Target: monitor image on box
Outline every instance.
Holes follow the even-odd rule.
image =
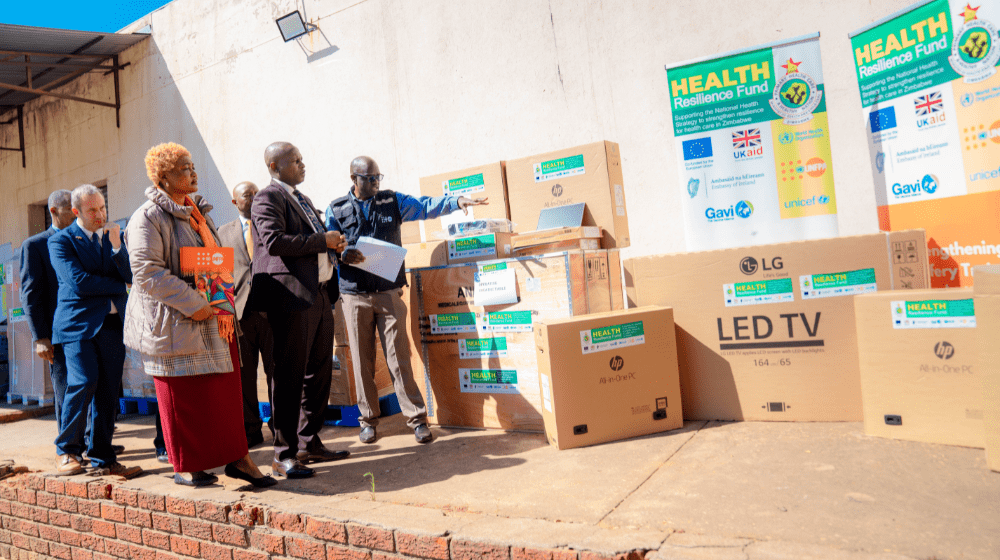
[[[582,226],[586,207],[586,203],[578,203],[571,205],[542,209],[539,215],[536,231],[567,227],[578,227]]]

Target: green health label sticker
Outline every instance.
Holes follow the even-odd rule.
[[[976,322],[973,299],[963,299],[961,300],[929,300],[907,301],[903,300],[891,302],[890,311],[894,329],[964,328],[976,328]]]
[[[485,315],[481,327],[484,330],[495,332],[532,332],[533,328],[532,311],[510,311],[508,312],[490,312]]]
[[[582,353],[587,354],[615,348],[645,344],[643,321],[629,323],[580,331]]]
[[[506,262],[497,262],[488,264],[478,265],[478,272],[482,273],[486,272],[490,272],[502,270],[506,270],[508,267]]]
[[[459,368],[459,372],[461,393],[490,393],[519,394],[517,387],[518,377],[517,370],[507,369],[477,369]]]
[[[494,358],[506,357],[508,354],[507,341],[505,337],[501,336],[502,337],[458,339],[459,356],[461,359]]]
[[[461,313],[430,315],[431,330],[432,334],[461,333],[472,333],[477,332],[477,318],[476,313]]]
[[[456,196],[485,191],[484,177],[482,173],[473,175],[442,181],[444,195],[449,196]]]
[[[496,240],[493,234],[483,235],[453,239],[448,241],[449,258],[465,258],[496,255]]]
[[[800,287],[803,299],[813,299],[829,297],[851,296],[859,294],[877,292],[877,286],[875,272],[873,268],[825,274],[805,275],[800,276]]]
[[[794,293],[793,284],[790,278],[785,279],[765,280],[750,282],[742,282],[731,284],[727,284],[723,286],[725,306],[728,307],[794,301]]]
[[[11,322],[15,322],[26,321],[27,317],[24,311],[24,309],[19,307],[10,309],[10,318]]]
[[[585,173],[584,159],[582,154],[579,155],[537,163],[533,164],[534,179],[536,183],[569,176],[579,175]]]

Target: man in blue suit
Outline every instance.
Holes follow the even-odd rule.
[[[122,315],[126,307],[128,286],[132,280],[128,254],[119,225],[108,223],[104,198],[94,185],[81,185],[71,193],[72,210],[77,219],[70,226],[51,237],[48,244],[52,265],[59,280],[58,303],[53,323],[52,343],[63,345],[67,368],[67,387],[61,410],[60,432],[55,442],[57,449],[57,473],[63,476],[83,473],[81,454],[84,450],[84,433],[87,422],[87,409],[92,406],[92,433],[87,453],[92,465],[100,471],[132,478],[142,472],[139,467],[128,468],[118,463],[112,444],[114,421],[125,356]]]
[[[48,210],[51,216],[52,227],[25,240],[21,248],[20,272],[21,276],[21,297],[34,342],[36,355],[50,363],[49,370],[55,396],[54,400],[57,425],[61,430],[61,408],[65,393],[67,376],[64,352],[61,345],[52,345],[52,324],[57,304],[58,280],[51,264],[48,248],[48,240],[59,231],[68,227],[75,219],[71,206],[71,193],[67,190],[57,190],[48,197]]]

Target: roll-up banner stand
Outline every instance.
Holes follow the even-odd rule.
[[[887,230],[926,228],[933,287],[972,286],[972,266],[1000,262],[1000,77],[995,70],[1000,57],[997,25],[1000,21],[1000,0],[983,0],[974,6],[964,1],[933,0],[921,2],[851,34],[852,52],[860,91],[876,188],[880,229]]]
[[[677,149],[688,251],[694,251],[838,236],[835,194],[818,33],[788,40],[665,67],[669,85],[672,118]]]

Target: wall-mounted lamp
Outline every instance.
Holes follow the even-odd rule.
[[[304,21],[300,12],[297,10],[277,19],[276,22],[284,42],[288,42],[301,36],[308,34],[314,26],[308,24]]]

